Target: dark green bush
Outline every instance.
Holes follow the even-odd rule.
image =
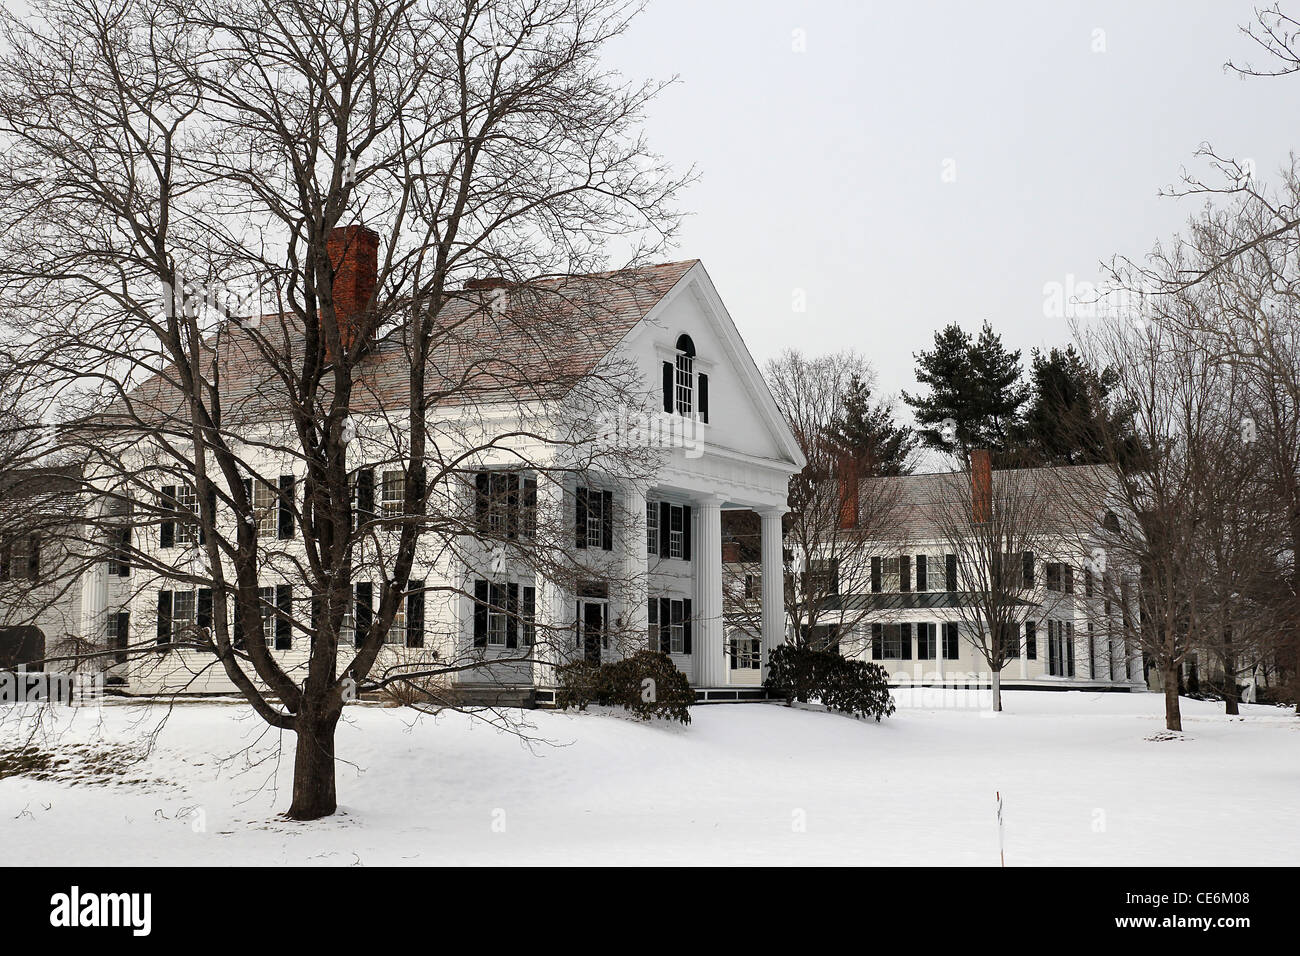
[[[648,650],[638,652],[625,659],[594,665],[581,660],[558,668],[559,686],[556,699],[557,708],[585,710],[590,703],[623,707],[643,721],[661,717],[690,724],[689,707],[694,703],[695,695],[687,679],[666,654]]]
[[[774,649],[770,656],[768,677],[765,684],[769,691],[784,698],[788,705],[797,700],[804,704],[815,699],[829,709],[863,717],[873,717],[877,722],[895,712],[895,705],[888,688],[887,674],[883,667],[873,662],[846,659],[836,652],[814,650],[807,647],[787,644]]]

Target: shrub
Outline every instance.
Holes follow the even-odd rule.
[[[888,688],[887,674],[883,667],[873,662],[846,659],[836,652],[814,650],[808,647],[787,644],[773,649],[769,662],[769,675],[765,683],[769,691],[785,698],[787,705],[798,699],[802,704],[816,699],[829,709],[863,717],[873,717],[877,722],[895,712],[895,705]]]
[[[594,665],[581,660],[558,668],[559,686],[556,699],[557,708],[585,710],[590,703],[622,707],[643,721],[661,717],[690,724],[689,707],[694,703],[695,695],[685,676],[663,652],[645,650],[626,658]]]

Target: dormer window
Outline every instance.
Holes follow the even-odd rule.
[[[675,346],[673,360],[663,362],[663,408],[665,412],[690,417],[698,417],[700,421],[708,423],[708,375],[696,371],[697,355],[693,341],[689,335],[683,334],[678,337]]]

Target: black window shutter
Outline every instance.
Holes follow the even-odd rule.
[[[39,577],[40,569],[40,552],[41,538],[39,534],[32,534],[29,538],[28,573],[29,579],[34,581]]]
[[[129,612],[119,612],[116,616],[117,623],[116,630],[116,647],[123,652],[114,656],[114,663],[121,664],[127,663],[128,657],[126,651],[129,646]]]
[[[586,529],[587,521],[588,489],[580,486],[576,489],[575,500],[575,543],[577,548],[585,549],[587,545],[587,534]]]
[[[373,616],[373,588],[371,582],[359,582],[355,584],[354,642],[357,646],[361,645],[366,637],[371,625]]]
[[[475,580],[474,585],[473,641],[474,647],[486,647],[487,641],[487,620],[488,582],[484,580]]]
[[[701,372],[698,376],[699,407],[701,420],[706,423],[709,421],[709,400],[708,375]]]
[[[170,548],[174,546],[174,519],[169,515],[165,515],[160,525],[160,548]],[[175,485],[162,486],[161,493],[161,506],[164,511],[171,512],[175,510]]]
[[[579,599],[576,603],[575,632],[575,647],[581,649],[583,645],[583,631],[584,625],[582,612],[583,608],[582,601]]]
[[[880,593],[882,588],[882,559],[879,555],[871,557],[871,589],[872,593]]]
[[[901,660],[912,660],[912,632],[913,628],[911,623],[904,623],[900,625],[902,649]]]
[[[276,599],[277,615],[275,626],[275,649],[280,650],[286,650],[292,648],[292,623],[291,619],[292,605],[292,589],[290,585],[277,585],[275,595]]]
[[[602,550],[611,551],[613,547],[613,496],[611,491],[601,491],[602,503]]]
[[[684,599],[683,604],[683,654],[692,654],[692,603],[690,599]]]
[[[683,551],[682,558],[687,561],[691,561],[692,515],[692,508],[688,505],[683,507]]]
[[[519,622],[518,617],[518,606],[519,588],[518,584],[512,582],[507,585],[506,600],[507,625],[506,638],[506,648],[517,648],[519,644],[518,637]]]
[[[294,525],[293,510],[295,487],[295,477],[291,475],[280,475],[279,480],[278,517],[278,539],[290,539],[294,537]]]
[[[166,644],[170,642],[170,637],[173,593],[169,590],[160,590],[158,594],[157,617],[157,644]]]
[[[196,624],[199,629],[210,628],[212,624],[212,609],[213,605],[212,592],[211,588],[199,588],[197,592],[196,611]]]
[[[1069,565],[1065,565],[1063,569],[1063,589],[1064,593],[1073,593],[1073,567]]]
[[[882,623],[877,622],[871,624],[872,658],[878,660],[883,659],[883,627]]]
[[[671,600],[662,597],[659,601],[659,622],[661,649],[664,654],[671,654]]]
[[[475,473],[475,527],[481,533],[486,531],[488,527],[489,495],[489,486],[490,476],[485,470]]]
[[[536,598],[536,590],[534,586],[525,585],[522,590],[521,613],[523,618],[522,639],[523,646],[532,646],[535,642]]]
[[[117,572],[118,576],[125,577],[130,575],[132,538],[132,530],[128,525],[118,530],[118,539],[116,551]]]
[[[900,576],[900,586],[899,590],[902,592],[909,592],[912,590],[911,585],[911,559],[909,555],[901,555],[899,560]]]
[[[947,554],[945,557],[945,590],[949,592],[953,592],[957,591],[957,558],[955,554]]]
[[[1025,551],[1022,557],[1022,583],[1025,588],[1034,588],[1034,552],[1030,551]]]
[[[411,465],[408,480],[410,487],[410,493],[414,504],[415,514],[422,514],[424,510],[424,501],[426,494],[426,468],[422,461]]]
[[[519,531],[519,497],[520,476],[516,473],[506,473],[504,477],[506,492],[507,538],[514,539],[518,537]]]
[[[209,483],[209,485],[206,497],[208,506],[208,520],[214,529],[217,527],[217,494],[215,486]],[[200,512],[196,517],[199,523],[199,542],[202,543],[206,541],[206,535],[203,516],[200,508]]]
[[[1032,621],[1026,621],[1024,626],[1025,642],[1025,655],[1027,660],[1037,660],[1036,645],[1036,622]]]
[[[0,581],[6,581],[10,579],[11,552],[10,545],[7,543],[0,547]]]
[[[363,468],[357,472],[357,517],[358,523],[369,520],[374,519],[374,470],[370,468]]]
[[[666,559],[670,554],[671,510],[671,505],[666,502],[660,502],[660,510],[659,533],[660,538],[659,549],[659,556]]]
[[[924,592],[928,590],[928,560],[926,555],[919,553],[916,557],[916,590],[919,592]]]
[[[422,648],[424,644],[424,619],[425,607],[424,580],[413,580],[408,583],[408,594],[406,600],[406,646],[413,648]]]
[[[674,411],[674,364],[670,362],[663,362],[662,367],[663,399],[663,411],[670,413]]]
[[[523,522],[525,534],[536,534],[537,510],[537,478],[524,478],[522,485],[522,495],[521,508],[525,517]]]

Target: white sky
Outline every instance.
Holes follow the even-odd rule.
[[[1139,2],[850,2],[779,0],[650,0],[648,10],[610,51],[609,63],[630,76],[681,77],[654,107],[647,130],[652,146],[682,168],[696,163],[702,176],[681,203],[692,215],[682,234],[678,258],[701,257],[758,362],[791,345],[813,352],[856,347],[874,361],[883,393],[915,388],[913,352],[931,344],[934,330],[953,320],[973,330],[987,317],[1015,348],[1065,343],[1067,320],[1044,317],[1044,283],[1099,277],[1098,262],[1117,253],[1140,255],[1194,211],[1193,201],[1158,198],[1205,140],[1231,156],[1254,159],[1262,178],[1270,178],[1300,140],[1300,79],[1242,79],[1222,68],[1226,60],[1253,56],[1253,45],[1236,30],[1251,18],[1251,0],[1143,0]],[[794,30],[806,31],[806,53],[792,52]],[[795,289],[806,291],[806,313],[792,310]],[[941,180],[945,159],[955,160],[956,182]],[[1095,29],[1104,30],[1105,53],[1092,53]]]

